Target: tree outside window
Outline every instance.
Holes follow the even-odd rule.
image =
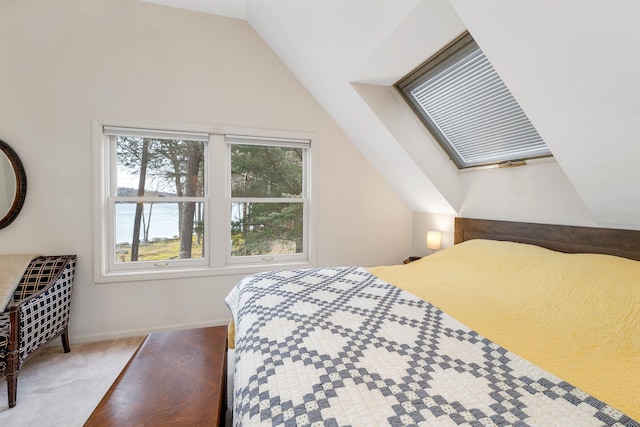
[[[257,255],[299,254],[304,252],[304,203],[306,195],[304,184],[304,157],[306,148],[259,145],[230,144],[231,168],[231,257]]]
[[[159,261],[182,259],[202,258],[205,235],[204,205],[203,201],[205,185],[204,142],[179,139],[164,139],[119,135],[114,137],[117,174],[117,196],[115,200],[115,248],[116,262]]]
[[[312,262],[310,243],[312,213],[310,198],[310,167],[313,135],[296,132],[260,131],[245,129],[233,129],[233,135],[224,129],[197,125],[184,125],[185,130],[171,130],[149,126],[134,127],[95,122],[96,148],[96,188],[100,189],[95,199],[96,237],[96,282],[122,282],[130,280],[153,280],[166,277],[190,277],[255,271],[278,264],[306,266]]]

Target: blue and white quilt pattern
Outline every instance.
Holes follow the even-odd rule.
[[[235,319],[236,337],[234,384],[234,424],[238,426],[383,426],[459,426],[640,426],[638,422],[489,341],[428,303],[381,280],[358,266],[269,272],[249,276],[239,283],[225,299]]]

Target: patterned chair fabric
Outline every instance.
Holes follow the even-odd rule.
[[[10,407],[15,406],[17,379],[18,370],[25,361],[41,349],[54,338],[61,336],[65,352],[69,352],[69,346],[67,332],[72,290],[75,272],[76,255],[65,255],[63,256],[40,256],[31,261],[22,277],[20,282],[7,309],[0,314],[0,376],[5,375],[8,383],[8,398]],[[10,343],[12,327],[17,328],[16,342]],[[14,349],[14,360],[12,364],[9,352]]]
[[[6,369],[7,350],[9,338],[10,323],[9,318],[9,312],[4,312],[0,314],[0,373],[4,373]]]

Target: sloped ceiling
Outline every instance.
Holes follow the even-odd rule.
[[[604,1],[600,0],[352,0],[299,1],[294,0],[146,0],[164,4],[174,3],[189,9],[192,2],[202,11],[205,3],[209,12],[246,19],[415,212],[456,213],[464,201],[457,170],[404,106],[390,86],[467,28],[472,34],[551,149],[559,166],[598,224],[635,228],[640,225],[640,107],[640,2],[633,0]]]
[[[451,4],[524,109],[550,148],[562,169],[599,224],[636,227],[640,225],[640,67],[640,1],[622,0],[611,2],[596,0],[572,0],[564,1],[542,0],[451,0]]]

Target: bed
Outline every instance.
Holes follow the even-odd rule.
[[[334,267],[266,272],[246,277],[234,287],[225,300],[233,315],[230,335],[230,391],[234,425],[437,426],[461,425],[484,426],[640,426],[640,263],[640,231],[563,226],[456,218],[454,246],[410,264],[374,267]]]

